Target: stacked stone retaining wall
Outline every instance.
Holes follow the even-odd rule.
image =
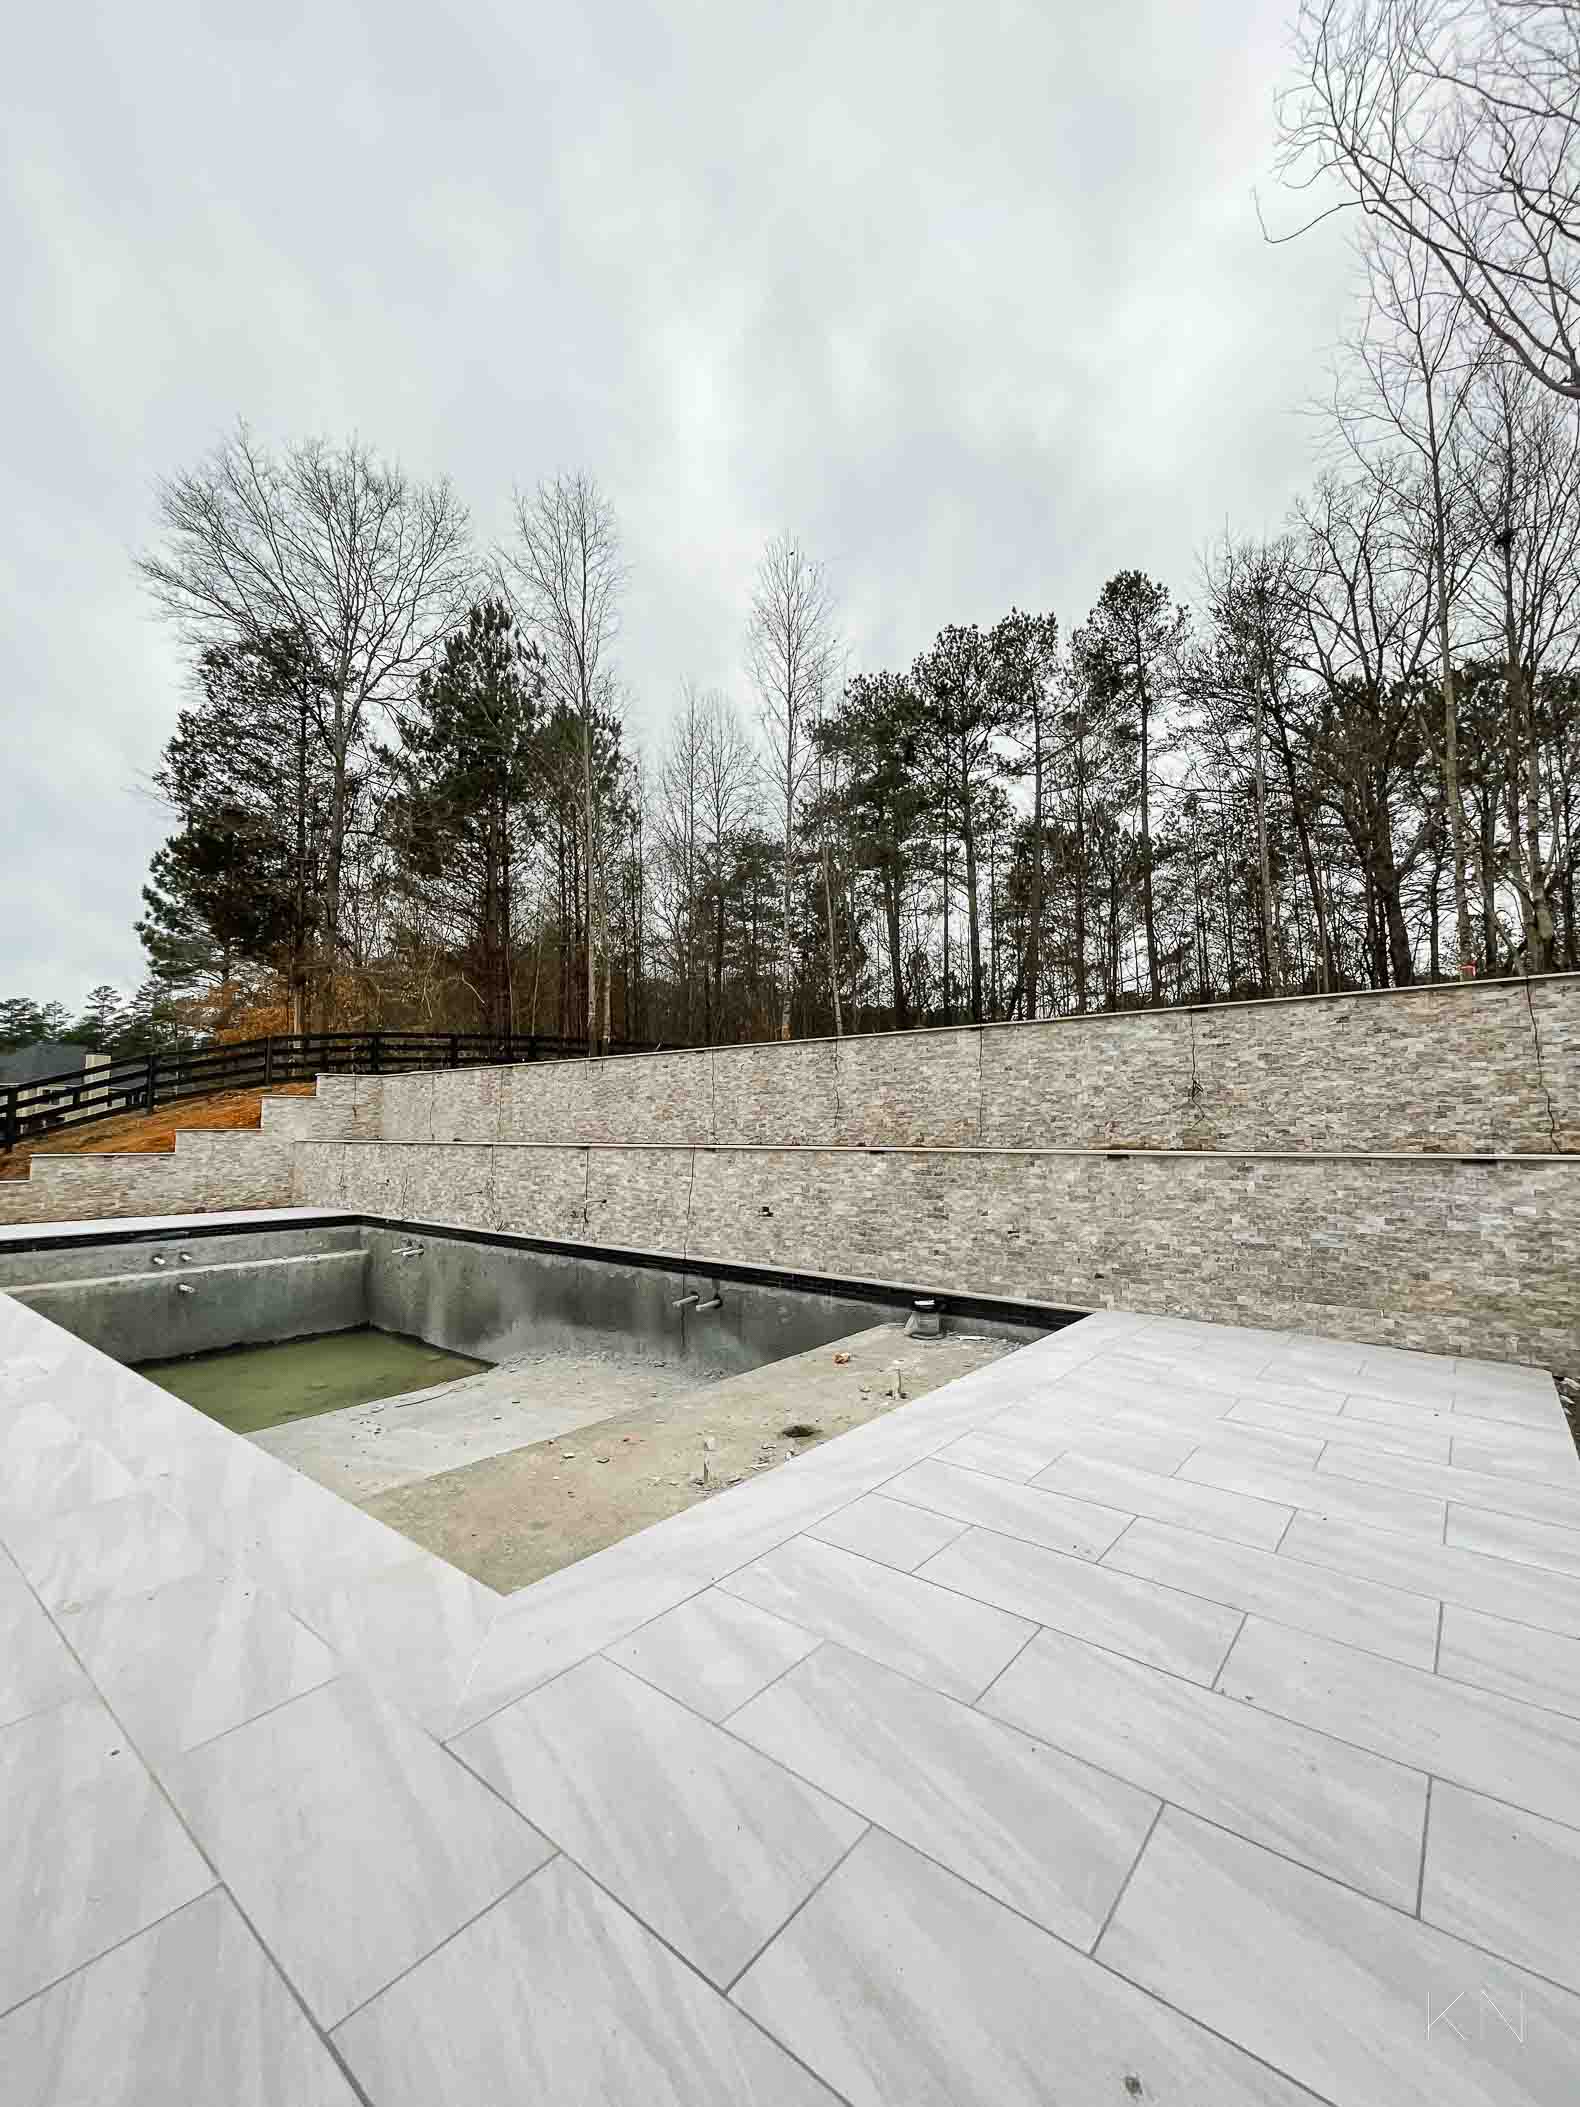
[[[1267,1003],[405,1076],[320,1078],[316,1099],[267,1100],[261,1133],[183,1133],[173,1156],[35,1156],[30,1180],[0,1184],[0,1223],[306,1204],[491,1228],[708,1260],[752,1262],[1093,1307],[1169,1311],[1580,1368],[1580,975]]]
[[[619,1141],[627,1143],[1145,1148],[1167,1150],[1483,1153],[1580,1152],[1580,975],[1502,982],[1167,1011],[1138,1011],[1019,1024],[745,1046],[369,1079],[324,1078],[319,1093],[362,1134],[388,1140]]]

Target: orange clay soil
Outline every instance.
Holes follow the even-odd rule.
[[[150,1113],[129,1113],[75,1127],[66,1126],[0,1154],[0,1179],[26,1178],[31,1154],[153,1153],[174,1151],[176,1133],[181,1130],[257,1129],[260,1125],[263,1092],[257,1089],[232,1091],[161,1106]],[[266,1094],[282,1096],[313,1096],[316,1085],[307,1082],[276,1086]]]

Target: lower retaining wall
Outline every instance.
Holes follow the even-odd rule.
[[[1573,1159],[1196,1155],[987,1150],[705,1148],[304,1141],[297,1144],[293,1202],[681,1255],[702,1266],[709,1258],[1022,1298],[1069,1307],[1165,1312],[1580,1370],[1580,1167]]]
[[[35,1157],[31,1179],[0,1184],[0,1225],[312,1204],[704,1259],[785,1266],[838,1277],[880,1279],[1085,1308],[1111,1306],[1283,1327],[1580,1371],[1580,1158],[1531,1155],[1471,1161],[1449,1156],[1141,1153],[1008,1149],[697,1147],[297,1138],[271,1131],[182,1133],[172,1155]]]
[[[290,1204],[294,1143],[290,1138],[260,1131],[179,1131],[174,1152],[34,1155],[28,1178],[0,1181],[0,1226],[283,1206]]]

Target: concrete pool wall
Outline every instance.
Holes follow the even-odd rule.
[[[514,1236],[479,1238],[434,1224],[326,1218],[205,1234],[200,1218],[174,1233],[153,1229],[74,1240],[68,1230],[28,1242],[0,1236],[0,1290],[125,1365],[371,1326],[491,1363],[556,1351],[609,1351],[689,1367],[700,1377],[741,1373],[905,1314],[920,1289],[785,1276],[738,1267],[705,1272],[678,1262],[538,1245]],[[974,1298],[943,1298],[980,1330],[1021,1341],[1040,1336],[1080,1313],[986,1306]]]

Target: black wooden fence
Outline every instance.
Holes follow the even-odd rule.
[[[279,1035],[228,1044],[113,1058],[108,1064],[0,1086],[0,1151],[65,1125],[72,1126],[228,1089],[268,1088],[329,1073],[379,1074],[587,1056],[586,1041],[533,1035],[377,1031]],[[654,1050],[646,1045],[614,1041],[599,1051],[620,1054]]]

